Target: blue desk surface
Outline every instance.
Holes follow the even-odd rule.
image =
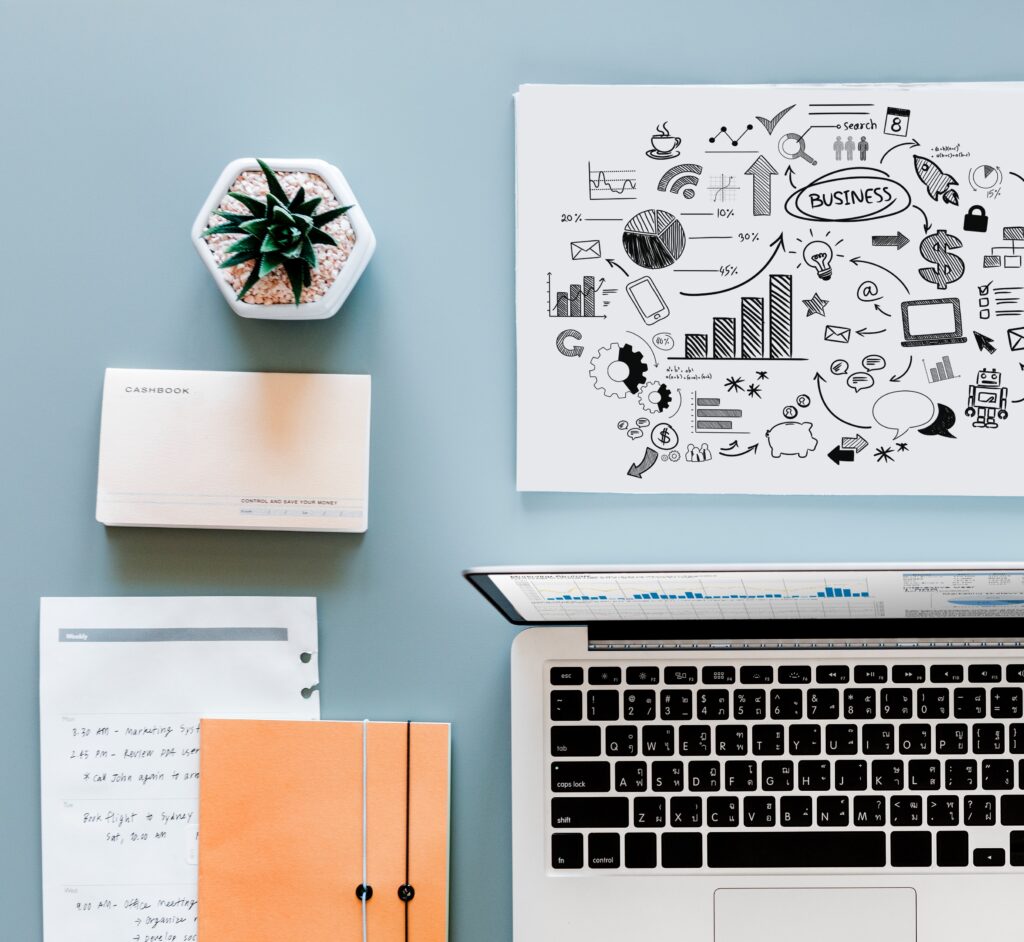
[[[454,724],[452,942],[485,942],[511,938],[508,651],[512,632],[459,578],[462,566],[485,563],[1021,558],[1024,500],[523,495],[514,491],[514,235],[512,94],[521,82],[643,83],[1018,79],[1024,8],[1008,0],[983,3],[863,1],[851,7],[812,0],[618,3],[607,0],[296,2],[5,3],[0,50],[0,311],[0,421],[2,660],[0,671],[0,880],[4,939],[40,939],[37,683],[37,600],[41,594],[314,593],[320,604],[323,716],[450,719]],[[363,537],[187,531],[106,530],[93,520],[101,380],[105,366],[371,372],[374,385],[370,531]],[[230,314],[188,242],[189,225],[208,189],[229,158],[250,155],[325,157],[343,167],[378,235],[378,254],[339,317],[320,323],[247,322]]]

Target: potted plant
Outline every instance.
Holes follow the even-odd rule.
[[[273,319],[324,319],[337,313],[368,263],[375,248],[375,236],[339,168],[318,159],[241,159],[228,163],[192,225],[192,241],[231,308],[241,317]]]

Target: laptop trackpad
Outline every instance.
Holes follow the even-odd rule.
[[[916,892],[910,888],[775,888],[771,889],[718,889],[715,894],[715,942],[784,942],[866,942],[914,942],[916,935]]]

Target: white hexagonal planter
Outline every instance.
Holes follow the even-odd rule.
[[[331,317],[339,310],[372,257],[376,243],[375,236],[346,179],[337,167],[319,159],[268,158],[264,161],[274,170],[283,173],[305,172],[319,176],[327,185],[341,205],[353,205],[343,218],[348,221],[354,236],[354,243],[347,257],[323,294],[315,299],[296,304],[292,301],[277,303],[256,303],[245,298],[237,300],[237,273],[232,280],[229,270],[218,268],[218,254],[202,234],[211,224],[211,215],[220,205],[240,174],[247,171],[261,171],[255,158],[240,158],[229,163],[224,169],[193,223],[191,234],[193,244],[230,307],[237,315],[248,318],[292,320],[324,319]]]

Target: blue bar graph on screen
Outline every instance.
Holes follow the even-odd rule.
[[[776,592],[715,594],[690,591],[676,593],[642,592],[619,595],[566,594],[549,596],[545,599],[550,602],[589,602],[612,601],[619,602],[642,601],[716,601],[726,600],[746,601],[776,599],[783,600],[801,600],[871,598],[869,590],[855,591],[851,587],[826,585],[819,590],[802,593],[780,593]]]

